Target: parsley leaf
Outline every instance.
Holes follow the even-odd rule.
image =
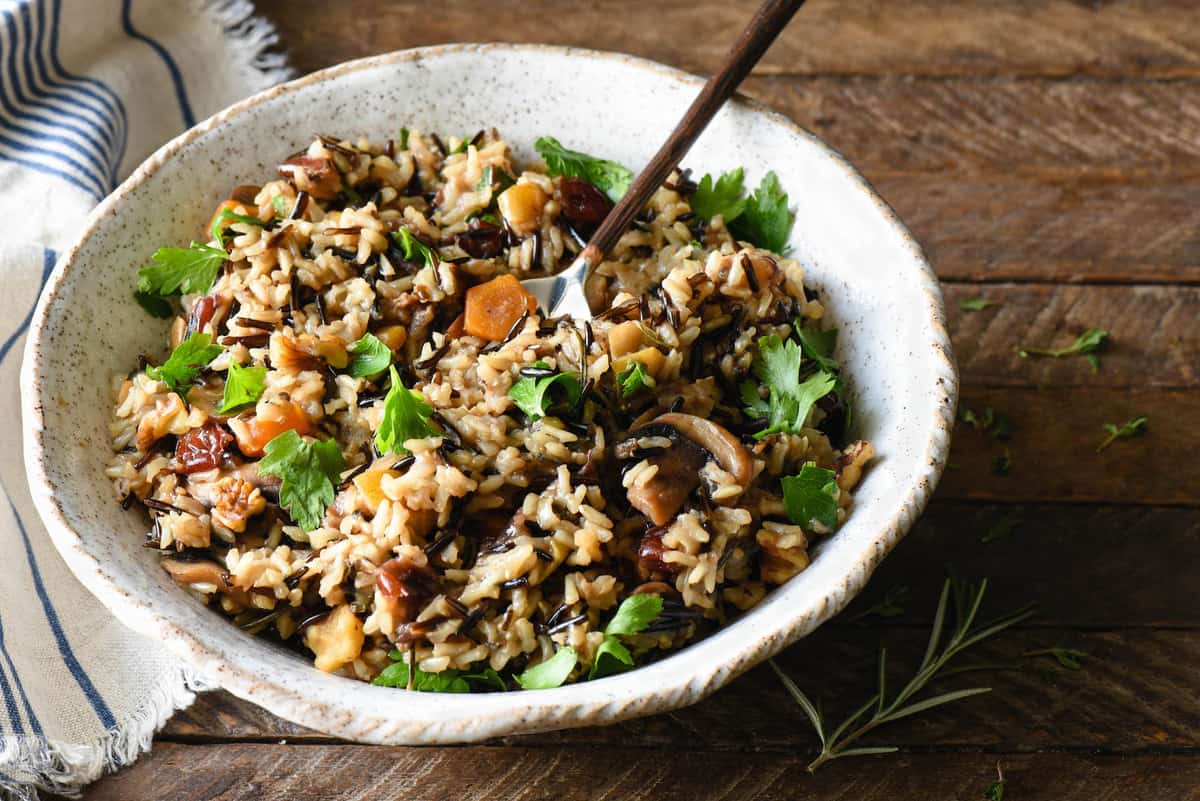
[[[146,374],[150,377],[166,384],[172,392],[178,393],[182,397],[186,395],[186,391],[200,371],[222,352],[222,346],[211,344],[211,335],[199,332],[192,334],[189,338],[178,345],[167,360],[161,365],[156,367],[152,366],[146,368]]]
[[[546,416],[551,408],[572,409],[579,401],[582,389],[576,373],[568,372],[540,378],[529,376],[523,377],[513,384],[508,393],[517,407],[532,420],[540,419]],[[550,390],[556,385],[561,392],[557,404]],[[532,365],[539,368],[550,369],[546,362],[540,361]]]
[[[635,663],[632,655],[626,646],[616,637],[606,637],[596,651],[591,669],[588,675],[589,680],[600,678],[627,671],[633,667]]]
[[[516,677],[516,681],[525,689],[529,690],[554,688],[562,685],[576,666],[578,659],[577,651],[572,647],[568,646],[559,649],[552,657],[528,669]]]
[[[829,372],[819,371],[802,382],[798,379],[803,358],[801,347],[791,340],[784,342],[774,334],[759,339],[760,358],[756,363],[756,371],[769,389],[768,403],[764,405],[752,387],[744,384],[741,390],[744,401],[749,401],[753,395],[755,402],[747,402],[746,413],[753,418],[767,416],[768,428],[754,435],[757,440],[776,432],[799,433],[814,403],[834,389],[838,378]]]
[[[294,521],[306,531],[312,531],[320,526],[327,507],[335,500],[335,487],[346,464],[335,440],[310,442],[305,440],[294,430],[288,430],[268,442],[264,450],[264,457],[257,463],[260,475],[279,477],[282,481],[279,496],[281,505],[286,508]]]
[[[1104,348],[1110,336],[1108,331],[1100,329],[1089,329],[1079,336],[1070,346],[1059,349],[1051,349],[1039,347],[1025,346],[1018,349],[1019,357],[1040,356],[1058,358],[1074,355],[1085,355],[1094,372],[1098,372],[1100,363],[1096,354]]]
[[[228,254],[222,249],[192,242],[190,248],[160,248],[153,255],[151,264],[139,270],[137,289],[140,295],[165,297],[181,293],[206,293],[214,282],[220,265],[228,259]]]
[[[492,195],[497,196],[515,183],[514,178],[505,170],[490,165],[484,168],[481,178],[475,188],[476,191],[482,191],[488,187],[492,187],[494,191]]]
[[[645,371],[645,367],[640,361],[632,360],[627,367],[618,374],[617,381],[620,388],[622,397],[628,397],[643,388],[653,388],[656,384],[655,380]]]
[[[402,227],[392,234],[395,241],[400,248],[406,260],[415,262],[420,261],[431,267],[436,266],[437,261],[432,249],[427,246],[416,238],[409,229]]]
[[[221,404],[218,410],[219,414],[225,414],[241,407],[256,403],[264,391],[267,368],[263,366],[244,367],[231,360],[228,370]]]
[[[778,253],[784,253],[795,216],[788,206],[788,196],[783,190],[776,175],[773,171],[766,174],[759,186],[747,201],[743,211],[737,218],[730,230],[736,237],[750,242],[759,247]]]
[[[785,509],[790,519],[798,525],[812,529],[814,521],[827,530],[832,530],[836,527],[839,491],[834,471],[821,468],[810,462],[803,466],[799,474],[781,478]]]
[[[710,220],[717,215],[721,215],[726,225],[738,218],[743,212],[747,202],[744,196],[744,169],[738,168],[730,172],[725,173],[714,181],[712,176],[707,174],[702,178],[691,199],[691,205],[694,212],[706,220]]]
[[[504,679],[497,671],[490,667],[485,667],[481,672],[475,673],[463,673],[461,677],[474,687],[500,691],[508,691],[508,686]]]
[[[409,440],[442,435],[429,421],[434,411],[425,401],[421,393],[405,388],[394,366],[390,370],[391,386],[384,400],[384,411],[375,438],[376,447],[381,454],[393,453],[408,455],[403,443]]]
[[[834,329],[823,331],[804,327],[800,324],[800,320],[795,320],[793,326],[804,355],[810,359],[817,361],[821,368],[826,371],[836,373],[840,368],[839,364],[833,357],[838,331]]]
[[[985,801],[1003,801],[1006,783],[1000,763],[997,761],[997,780],[990,784],[984,794]]]
[[[1149,418],[1143,415],[1134,418],[1118,426],[1111,423],[1104,423],[1103,428],[1109,434],[1099,445],[1096,449],[1096,453],[1100,453],[1119,438],[1130,438],[1143,434]]]
[[[649,593],[642,593],[629,596],[622,602],[614,616],[606,626],[604,632],[606,636],[639,634],[662,613],[663,601],[660,595]]]
[[[413,677],[413,690],[421,692],[466,693],[471,692],[471,686],[460,671],[450,669],[435,673],[423,671],[417,665]],[[407,689],[409,680],[409,667],[403,654],[396,650],[389,652],[389,657],[393,659],[393,664],[388,666],[372,681],[374,685],[397,688]]]
[[[543,136],[536,141],[534,147],[546,163],[548,175],[574,177],[584,179],[603,191],[615,202],[619,201],[632,183],[633,173],[627,168],[612,161],[596,158],[584,153],[567,149],[553,137]]]
[[[234,212],[228,208],[224,208],[215,220],[212,226],[211,231],[212,238],[223,248],[225,243],[223,237],[226,222],[231,221],[240,222],[261,227],[265,225],[264,221],[252,216],[239,214]]]
[[[392,353],[386,344],[370,333],[366,334],[347,349],[350,358],[345,371],[353,377],[364,377],[373,376],[382,372],[392,363]]]
[[[995,301],[980,297],[973,298],[962,298],[959,302],[959,307],[961,310],[971,312],[984,310],[989,307],[995,305]]]

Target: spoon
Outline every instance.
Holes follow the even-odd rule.
[[[603,260],[604,255],[616,242],[645,204],[677,165],[725,102],[733,95],[742,81],[806,0],[766,0],[733,45],[723,65],[706,83],[664,144],[636,178],[630,188],[602,222],[585,247],[567,269],[553,276],[528,279],[521,282],[550,317],[565,315],[580,319],[590,318],[592,313],[585,296],[584,285],[589,271]]]

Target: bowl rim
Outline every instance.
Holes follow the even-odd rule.
[[[474,696],[475,710],[431,726],[429,707],[412,702],[412,716],[400,722],[360,702],[354,714],[308,701],[303,689],[228,659],[196,632],[180,625],[154,607],[130,604],[122,587],[101,569],[102,564],[67,520],[47,471],[42,436],[45,421],[39,399],[42,371],[35,357],[41,347],[47,316],[81,248],[129,194],[184,148],[226,122],[274,98],[356,72],[461,53],[544,54],[631,66],[686,87],[700,88],[705,79],[640,56],[568,46],[506,43],[459,43],[400,50],[341,63],[259,92],[210,116],[157,149],[92,211],[72,245],[62,253],[40,296],[30,326],[21,369],[23,448],[30,493],[54,544],[76,577],[120,620],[134,630],[160,640],[170,651],[190,662],[200,676],[295,723],[353,740],[400,744],[425,744],[476,741],[500,735],[621,720],[675,709],[701,699],[744,672],[812,632],[840,610],[864,587],[873,570],[920,516],[941,475],[947,459],[958,394],[958,379],[938,280],[924,253],[898,216],[842,154],[781,113],[739,93],[730,103],[767,119],[806,140],[841,171],[843,178],[871,200],[911,254],[926,307],[922,326],[929,338],[922,344],[931,358],[932,391],[942,396],[935,402],[933,427],[918,461],[928,465],[928,471],[914,474],[873,539],[858,548],[853,567],[807,609],[800,609],[742,646],[727,662],[714,666],[701,660],[681,664],[660,683],[635,686],[657,663],[599,681],[578,683],[551,690]],[[482,711],[479,702],[490,697],[512,700],[484,703],[494,715]]]

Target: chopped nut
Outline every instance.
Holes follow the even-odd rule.
[[[848,445],[836,463],[837,481],[838,487],[843,491],[850,491],[856,486],[861,478],[862,472],[869,461],[875,457],[875,451],[873,445],[865,440],[856,440]]]
[[[212,511],[212,517],[216,522],[232,531],[240,533],[246,530],[248,519],[263,512],[266,507],[266,501],[257,487],[242,478],[227,477],[220,480],[213,489],[214,505]]]
[[[807,551],[807,539],[801,527],[782,523],[766,522],[756,535],[757,542],[763,549],[761,560],[761,572],[763,581],[772,584],[782,584],[805,569],[809,563],[809,557]]]
[[[356,659],[361,651],[365,638],[363,625],[349,605],[344,604],[339,606],[326,618],[309,626],[305,631],[304,639],[305,645],[315,654],[315,666],[321,671],[332,672]]]

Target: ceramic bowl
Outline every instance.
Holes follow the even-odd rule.
[[[321,673],[306,659],[245,633],[186,594],[158,565],[157,553],[142,547],[147,523],[141,511],[122,511],[102,470],[109,457],[110,375],[128,371],[142,352],[160,353],[166,326],[146,316],[133,301],[135,272],[158,246],[188,242],[231,186],[264,181],[281,158],[302,147],[318,132],[386,139],[405,126],[456,134],[496,125],[523,160],[535,158],[530,145],[541,135],[554,135],[569,146],[637,167],[648,160],[702,84],[701,79],[630,56],[544,46],[460,45],[398,52],[334,67],[252,97],[205,121],[161,148],[96,209],[78,241],[62,256],[36,309],[22,374],[27,469],[33,496],[54,542],[77,577],[124,623],[162,643],[216,684],[298,724],[356,741],[401,744],[466,742],[506,734],[611,722],[691,704],[808,633],[843,608],[922,511],[942,471],[949,445],[957,385],[938,284],[919,248],[899,220],[843,158],[799,126],[751,101],[737,100],[722,110],[685,160],[700,173],[745,167],[749,184],[773,168],[789,193],[798,217],[790,243],[840,332],[837,354],[849,378],[860,436],[872,440],[880,456],[855,494],[855,508],[840,532],[815,547],[811,566],[738,621],[697,644],[631,673],[549,690],[463,696],[400,692]]]

